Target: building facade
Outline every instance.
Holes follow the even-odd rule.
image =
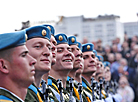
[[[94,42],[100,39],[102,42],[103,46],[107,44],[110,45],[112,44],[112,40],[113,40],[117,37],[118,37],[123,41],[124,36],[124,32],[123,25],[120,21],[120,17],[118,16],[112,15],[108,15],[102,16],[100,15],[96,18],[84,18],[84,16],[65,17],[63,15],[61,18],[54,26],[56,30],[56,33],[62,33],[62,32],[68,35],[68,36],[72,35],[76,35],[78,40],[81,42],[82,42],[84,38],[87,38],[88,42]]]
[[[124,31],[130,39],[132,36],[137,35],[138,37],[138,22],[126,22],[128,23],[124,23]]]

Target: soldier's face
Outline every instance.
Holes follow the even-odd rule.
[[[19,46],[14,48],[14,52],[13,50],[11,57],[12,55],[12,60],[10,62],[8,66],[9,66],[9,71],[10,69],[9,73],[11,80],[12,80],[18,84],[20,86],[25,87],[29,85],[34,81],[34,77],[35,71],[34,65],[36,62],[36,61],[33,57],[29,55],[28,50],[25,45],[23,46]]]
[[[33,38],[29,40],[26,42],[26,45],[29,51],[29,54],[37,60],[37,64],[36,62],[35,67],[36,71],[42,72],[44,73],[48,72],[51,68],[52,58],[51,48],[51,44],[47,39],[41,38]]]
[[[72,52],[71,53],[71,49],[69,45],[67,44],[61,44],[57,45],[57,52],[56,63],[51,67],[55,69],[53,70],[69,70],[73,69],[74,56]]]
[[[73,54],[74,54],[75,58],[74,65],[73,63],[73,68],[77,70],[78,69],[79,69],[81,62],[81,54],[80,50],[77,45],[72,45],[70,46]]]
[[[98,80],[104,76],[104,66],[102,62],[101,61],[97,61],[97,69],[96,74],[97,80]]]
[[[91,51],[87,52],[84,52],[83,54],[84,64],[84,68],[83,73],[91,73],[91,74],[95,72],[96,70],[96,63],[95,54]]]
[[[81,61],[79,69],[76,71],[76,75],[78,72],[78,74],[82,74],[84,69],[84,60],[82,56],[83,56],[81,51],[80,49],[81,55]]]
[[[55,36],[51,36],[51,40],[50,40],[52,47],[52,65],[54,65],[56,61],[57,48],[56,47],[57,43],[54,37]]]
[[[105,81],[110,81],[111,79],[111,74],[110,69],[111,68],[107,67],[105,69]]]

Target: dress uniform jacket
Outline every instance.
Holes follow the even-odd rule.
[[[3,88],[0,88],[0,102],[24,102],[24,101],[20,99],[20,98],[9,91]]]

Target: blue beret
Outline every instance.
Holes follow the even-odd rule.
[[[104,61],[104,60],[103,56],[99,55],[97,55],[98,60],[102,62]]]
[[[28,37],[28,39],[27,40],[38,37],[45,38],[49,40],[51,39],[51,33],[49,29],[47,27],[43,26],[34,26],[26,29],[26,33]]]
[[[22,31],[18,31],[9,33],[0,34],[0,50],[3,50],[8,48],[12,48],[17,46],[24,45],[27,39],[26,31],[24,30],[20,30]]]
[[[110,67],[110,62],[106,61],[103,62],[103,63],[106,68],[106,66]]]
[[[75,36],[71,36],[69,37],[68,38],[68,44],[71,45],[77,45],[77,41]]]
[[[82,52],[93,51],[94,45],[91,43],[85,43],[87,44],[83,44],[82,47]]]
[[[67,43],[68,45],[68,42],[66,34],[61,33],[56,35],[55,34],[55,38],[57,42],[57,46],[58,44]]]
[[[97,58],[97,51],[95,50],[93,50],[94,53]]]
[[[77,45],[80,50],[82,49],[82,44],[79,42],[77,42]]]
[[[53,26],[48,24],[47,24],[42,25],[46,27],[50,30],[51,34],[52,35],[54,36],[55,32],[55,30]]]

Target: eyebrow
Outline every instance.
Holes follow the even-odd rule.
[[[29,51],[25,51],[21,53],[20,56],[25,53],[25,54],[29,53]]]

